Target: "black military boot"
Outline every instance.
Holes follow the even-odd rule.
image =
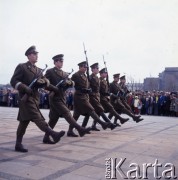
[[[82,137],[86,134],[90,134],[91,128],[92,127],[85,128],[81,127],[79,131],[79,129],[77,129],[80,136],[81,137]]]
[[[86,128],[84,128],[80,126],[78,127],[80,128],[76,127],[79,134],[81,138],[82,137],[86,134],[90,134],[91,128],[90,127]],[[72,127],[70,124],[69,129],[67,133],[67,136],[70,137],[78,137],[78,135],[76,135],[73,131],[73,125]]]
[[[93,131],[100,131],[96,126],[97,123],[94,119],[91,129]]]
[[[78,137],[78,135],[73,132],[73,126],[71,125],[69,125],[69,128],[67,134],[68,137]]]
[[[108,123],[109,123],[109,128],[112,130],[116,128],[118,126],[115,124],[111,123],[111,122],[107,117],[103,111],[101,114],[100,114],[104,121]]]
[[[56,132],[54,131],[49,127],[47,127],[46,132],[47,135],[52,137],[54,142],[54,144],[60,141],[61,137],[63,137],[65,133],[65,131]]]
[[[86,115],[84,118],[82,125],[82,127],[86,128],[85,127],[87,126],[88,122],[90,116]],[[91,134],[89,130],[87,133],[87,134]],[[91,128],[91,130],[92,130],[92,129]]]
[[[118,123],[117,122],[117,118],[115,116],[114,123],[115,125],[116,123],[117,127],[121,127],[122,126]]]
[[[140,116],[136,116],[128,110],[126,109],[124,109],[123,112],[130,116],[131,118],[132,116],[133,121],[137,121],[135,122],[137,123],[143,120],[144,119],[140,119],[141,116],[139,115]]]
[[[43,143],[46,144],[55,144],[55,143],[47,133],[46,132],[43,139]],[[52,130],[54,128],[57,123],[57,119],[53,120],[55,119],[50,119],[48,125],[49,123],[49,126]]]
[[[132,119],[135,121],[137,122],[135,123],[140,123],[138,122],[145,120],[142,118],[139,117],[141,116],[136,116]]]
[[[55,142],[51,140],[49,135],[45,133],[43,140],[43,143],[46,144],[55,144]]]
[[[73,128],[76,128],[80,136],[81,137],[82,137],[86,134],[89,134],[89,130],[90,132],[91,128],[85,128],[79,125],[76,121],[78,119],[74,119],[74,117],[72,117],[70,113],[67,113],[63,115],[63,116],[69,124],[70,124],[69,129],[67,133],[67,136],[72,137],[78,137],[78,135],[77,135],[73,132]]]
[[[127,119],[121,117],[117,112],[113,109],[112,113],[116,118],[120,120],[121,124],[123,124],[129,120],[129,118],[125,118]]]
[[[108,128],[109,126],[110,128],[110,124],[102,121],[103,120],[100,120],[99,116],[94,112],[96,111],[92,111],[89,115],[98,123],[101,125],[104,130]]]
[[[20,136],[17,136],[15,148],[15,151],[19,152],[23,152],[24,153],[28,152],[28,149],[24,148],[24,146],[22,144],[22,138],[24,137]]]
[[[123,118],[120,116],[118,117],[117,117],[120,121],[121,125],[122,124],[126,123],[129,119],[130,118]]]

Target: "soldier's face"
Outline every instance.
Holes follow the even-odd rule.
[[[115,78],[114,79],[115,82],[119,82],[119,77]]]
[[[107,77],[107,73],[101,73],[101,75],[100,73],[101,77],[106,78]]]
[[[62,68],[63,66],[63,59],[61,62],[60,60],[55,62],[55,66],[58,68]]]
[[[38,53],[30,53],[32,54],[28,55],[28,58],[31,63],[35,64],[37,62],[38,58]]]
[[[92,68],[92,72],[95,74],[98,74],[99,72],[99,68],[95,68],[93,70]]]
[[[80,66],[80,71],[84,73],[86,72],[87,68],[86,66],[82,66],[81,68]]]
[[[124,83],[127,81],[124,79],[122,79],[121,82]]]

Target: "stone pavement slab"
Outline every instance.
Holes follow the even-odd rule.
[[[11,179],[24,180],[29,179],[33,180],[37,179],[44,180],[50,180],[54,179],[59,180],[102,180],[106,179],[105,176],[109,172],[106,159],[110,159],[110,169],[114,174],[115,179],[123,179],[121,169],[126,175],[130,169],[131,170],[136,168],[133,164],[137,165],[137,170],[139,168],[139,176],[145,176],[143,166],[150,163],[153,165],[157,161],[163,165],[158,168],[158,173],[161,177],[163,172],[171,167],[165,167],[166,162],[174,166],[174,173],[170,179],[175,179],[173,176],[178,176],[178,118],[174,117],[143,116],[144,118],[144,122],[136,123],[130,119],[128,122],[112,131],[110,130],[102,130],[99,132],[93,132],[83,137],[73,138],[65,136],[62,138],[60,142],[54,145],[47,145],[42,143],[44,133],[37,128],[35,124],[31,123],[28,128],[23,140],[23,144],[29,149],[29,153],[19,153],[14,151],[15,139],[18,122],[16,119],[18,111],[18,108],[10,108],[0,107],[0,180]],[[58,122],[55,128],[56,131],[64,130],[67,131],[69,125],[62,117]],[[157,178],[154,175],[154,167],[149,167],[147,170],[148,179],[153,180]],[[120,169],[116,168],[116,172],[113,170],[122,159],[126,158]],[[48,116],[49,110],[40,110],[44,116],[48,121]],[[78,121],[81,125],[83,116],[81,116]],[[136,170],[130,175],[135,176],[136,174]],[[92,125],[92,119],[91,118],[88,125]],[[169,171],[166,176],[171,175],[171,171]],[[161,179],[165,179],[163,176]],[[121,116],[126,117],[126,115]]]

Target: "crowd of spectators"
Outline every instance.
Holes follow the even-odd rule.
[[[149,115],[170,116],[178,116],[178,93],[176,92],[153,91],[152,92],[146,91],[134,91],[136,92],[131,92],[127,94],[126,99],[128,103],[131,107],[134,114]],[[0,89],[0,106],[17,107],[18,107],[18,93],[16,90],[9,88],[4,88]],[[40,103],[40,108],[45,109],[49,109],[49,92],[42,89],[40,92],[40,100],[39,105]],[[69,89],[66,93],[66,103],[69,109],[73,111],[73,90]]]
[[[127,95],[127,101],[130,106],[135,114],[147,115],[151,115],[170,116],[178,116],[178,93],[176,92],[171,92],[157,91],[147,92],[149,91],[144,92],[140,91],[138,92],[132,92]]]
[[[18,91],[12,88],[1,88],[0,91],[0,106],[13,107],[18,107],[18,101],[19,103],[18,95]],[[40,98],[39,107],[42,109],[49,109],[49,92],[43,89],[40,89],[39,94],[40,92]],[[70,110],[73,110],[73,91],[69,90],[67,91],[66,92],[66,101],[67,105]]]

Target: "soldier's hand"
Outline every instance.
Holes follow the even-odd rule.
[[[22,83],[20,85],[19,83],[18,90],[29,95],[31,95],[33,92],[31,88],[30,88],[26,85]]]
[[[42,88],[46,86],[47,84],[46,80],[44,79],[38,79],[36,83],[35,82],[35,87],[38,88]]]
[[[50,83],[48,79],[44,77],[45,78],[43,78],[46,83],[46,87],[47,87],[51,84]]]
[[[49,87],[48,85],[46,89],[52,92],[54,92],[53,95],[54,93],[57,94],[59,93],[59,88],[51,84],[49,84]]]
[[[73,83],[72,80],[67,80],[69,79],[65,80],[61,83],[60,87],[72,86]]]
[[[33,92],[32,89],[27,86],[26,86],[25,90],[26,94],[31,95],[32,95]]]

